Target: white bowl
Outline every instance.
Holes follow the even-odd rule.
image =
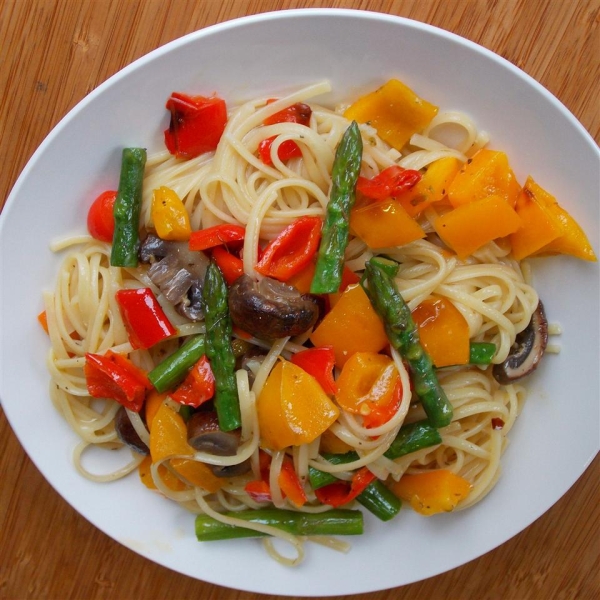
[[[529,174],[551,191],[585,228],[594,248],[598,250],[599,151],[591,137],[559,101],[516,67],[483,48],[447,32],[416,22],[391,16],[357,11],[314,9],[263,14],[213,26],[170,43],[128,66],[91,93],[58,124],[33,156],[15,186],[0,219],[2,302],[0,309],[1,397],[6,415],[27,453],[54,488],[82,515],[114,539],[151,560],[195,578],[230,587],[263,593],[321,596],[367,592],[401,585],[439,574],[482,555],[524,529],[556,502],[583,472],[599,449],[599,266],[567,258],[552,258],[535,265],[534,278],[551,320],[562,323],[561,354],[549,357],[529,381],[530,399],[510,436],[511,443],[503,458],[503,475],[490,496],[470,510],[425,519],[406,509],[389,525],[366,516],[366,534],[352,540],[352,550],[347,555],[310,545],[305,562],[294,570],[272,562],[255,540],[199,544],[194,537],[192,516],[141,486],[135,475],[113,484],[94,484],[77,475],[69,458],[77,439],[50,403],[45,359],[48,343],[34,316],[41,310],[41,289],[52,287],[59,260],[47,248],[51,238],[73,231],[83,231],[89,199],[113,184],[123,146],[161,147],[163,129],[168,125],[164,102],[173,90],[201,93],[217,92],[230,103],[328,78],[334,92],[322,102],[333,102],[371,89],[393,76],[404,81],[424,97],[445,108],[464,110],[491,135],[491,147],[506,150],[520,182]]]

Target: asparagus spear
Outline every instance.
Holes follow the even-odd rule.
[[[138,263],[139,233],[139,222],[142,199],[142,188],[146,156],[146,150],[142,148],[124,148],[122,152],[122,159],[119,186],[113,210],[115,225],[110,262],[112,266],[123,267],[137,267]]]
[[[412,375],[416,393],[420,398],[430,423],[435,427],[443,427],[451,423],[453,412],[452,406],[439,382],[431,360],[421,345],[417,328],[412,318],[410,310],[404,301],[395,282],[376,261],[369,260],[365,266],[366,291],[372,305],[383,321],[389,341],[407,361]]]
[[[255,523],[260,523],[278,528],[294,535],[304,536],[319,535],[358,535],[363,533],[363,516],[359,510],[335,509],[322,513],[305,513],[279,509],[259,509],[245,511],[224,513],[228,516]],[[198,541],[211,541],[247,537],[263,537],[267,534],[243,527],[225,524],[206,515],[197,515],[195,522],[195,530]]]
[[[470,356],[469,363],[477,365],[489,365],[491,362],[496,351],[496,345],[492,343],[478,342],[470,342]]]
[[[147,376],[158,392],[162,393],[175,387],[186,376],[188,372],[193,366],[205,353],[205,342],[203,334],[188,338],[185,342],[179,349],[158,365]]]
[[[348,240],[350,211],[355,201],[355,187],[360,171],[362,156],[362,138],[357,124],[354,120],[344,134],[337,148],[332,170],[332,186],[322,231],[315,272],[311,285],[311,293],[318,294],[332,293],[337,292],[341,283],[344,261],[344,255]]]
[[[217,413],[220,429],[224,431],[230,431],[241,427],[241,418],[235,373],[235,357],[231,343],[232,333],[232,325],[228,305],[228,292],[226,283],[220,270],[216,264],[211,261],[206,273],[202,292],[203,296],[206,329],[205,340],[205,350],[215,377],[215,392],[214,405]]]

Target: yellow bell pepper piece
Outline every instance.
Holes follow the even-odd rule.
[[[310,337],[311,342],[316,346],[333,346],[337,366],[341,368],[354,352],[362,351],[379,352],[389,343],[381,320],[373,308],[365,292],[358,283],[347,288],[333,307],[326,315]]]
[[[345,110],[344,116],[349,120],[354,120],[360,123],[368,123],[377,130],[379,137],[398,150],[401,150],[413,134],[423,130],[438,112],[438,107],[417,96],[414,91],[398,80],[392,79],[375,91],[360,98]]]
[[[529,177],[526,182],[517,200],[517,211],[524,223],[524,227],[511,236],[511,241],[514,257],[519,260],[530,256],[560,254],[568,254],[584,260],[596,261],[597,259],[589,241],[582,229],[566,210],[559,205],[555,197],[550,194]]]
[[[470,202],[452,210],[438,218],[434,223],[434,228],[444,243],[456,252],[459,258],[465,259],[475,251],[490,241],[507,236],[517,231],[522,224],[522,220],[516,212],[502,196],[491,195],[482,199]]]
[[[154,190],[151,208],[151,217],[158,236],[162,239],[173,241],[187,241],[191,235],[191,226],[189,216],[183,203],[177,194],[169,188],[163,186]]]
[[[146,456],[138,467],[138,473],[141,481],[148,489],[157,490],[157,488],[152,477],[151,470],[152,460],[151,456]],[[158,470],[162,480],[168,488],[174,491],[183,491],[186,487],[184,483],[175,475],[161,464]]]
[[[257,399],[257,411],[262,447],[279,450],[292,446],[310,443],[327,430],[339,415],[339,410],[325,393],[317,381],[303,369],[286,360],[280,360],[271,372]]]
[[[385,200],[369,202],[352,209],[350,215],[350,229],[372,249],[386,248],[405,245],[411,242],[425,237],[425,233],[418,223],[410,216],[400,203],[391,198]]]
[[[411,189],[397,197],[396,200],[400,202],[410,216],[414,217],[433,204],[439,202],[446,197],[450,185],[461,168],[462,164],[461,161],[453,157],[445,157],[430,164],[419,182]]]
[[[392,359],[388,356],[371,352],[356,352],[346,362],[336,382],[338,389],[336,396],[337,404],[352,414],[370,414],[373,405],[384,406],[391,402],[396,384],[398,380],[398,372]]]
[[[187,430],[186,425],[181,416],[166,404],[161,404],[154,416],[150,433],[150,454],[153,463],[157,462],[174,455],[185,456],[193,456],[195,452],[194,448],[187,443]],[[193,484],[203,488],[210,492],[216,492],[223,486],[224,481],[214,475],[208,466],[200,462],[184,458],[172,458],[170,463],[174,470],[180,474]]]
[[[447,470],[442,469],[418,474],[404,475],[399,481],[391,484],[391,491],[402,499],[408,502],[415,511],[423,515],[427,516],[442,512],[452,511],[460,501],[467,497],[471,489],[471,484],[463,478]]]
[[[504,198],[511,207],[515,206],[520,187],[509,165],[508,157],[504,152],[485,149],[481,149],[470,159],[463,166],[452,181],[448,189],[448,198],[452,206],[456,207],[494,195]]]
[[[450,300],[442,297],[431,297],[420,303],[411,313],[419,332],[419,339],[436,367],[468,364],[470,352],[469,339],[469,327],[467,321]]]
[[[354,448],[339,438],[328,428],[321,436],[319,448],[319,453],[343,454],[353,450]]]

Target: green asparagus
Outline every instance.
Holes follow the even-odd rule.
[[[142,188],[146,158],[146,150],[142,148],[124,148],[122,152],[122,159],[119,186],[113,210],[115,226],[111,251],[110,265],[120,267],[137,267],[138,263],[139,235],[139,224],[142,200]]]
[[[365,267],[366,292],[375,310],[383,321],[387,336],[392,345],[408,363],[414,385],[415,392],[421,401],[431,425],[435,427],[444,427],[451,422],[453,414],[452,406],[438,380],[432,361],[421,345],[417,328],[412,318],[411,312],[401,295],[395,282],[376,261],[369,260]]]
[[[299,536],[328,535],[359,535],[363,533],[363,516],[359,510],[335,509],[322,513],[304,513],[281,509],[259,509],[226,513],[226,516],[271,526]],[[195,523],[195,530],[198,541],[210,541],[248,537],[263,537],[267,534],[240,526],[225,524],[207,515],[197,515]]]
[[[174,388],[182,381],[193,366],[205,353],[205,342],[203,334],[188,338],[184,344],[175,352],[155,367],[147,376],[158,392],[162,393]]]
[[[353,121],[344,134],[337,149],[332,169],[332,185],[320,242],[315,272],[311,285],[311,293],[318,294],[333,293],[338,291],[341,283],[344,263],[344,254],[348,243],[350,211],[355,201],[355,187],[360,171],[362,156],[362,140],[358,124]]]
[[[496,351],[496,345],[492,343],[476,342],[470,342],[470,358],[469,360],[470,364],[481,365],[490,365]]]
[[[205,338],[206,354],[210,362],[215,379],[215,390],[214,405],[217,413],[220,429],[224,431],[230,431],[241,427],[241,418],[235,371],[235,357],[232,347],[232,325],[228,305],[228,289],[222,274],[216,263],[211,262],[206,272],[202,294],[204,305],[206,331]]]

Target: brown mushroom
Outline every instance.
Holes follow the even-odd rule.
[[[189,250],[187,242],[165,241],[150,233],[139,247],[139,258],[141,262],[149,264],[148,275],[154,284],[158,286],[166,299],[173,303],[177,312],[193,321],[197,321],[203,319],[202,300],[202,284],[208,263],[208,259],[204,253]]]
[[[224,432],[219,427],[216,411],[200,411],[193,414],[187,424],[188,443],[196,450],[209,453],[218,456],[234,456],[238,449],[240,441],[240,434],[239,430]],[[246,460],[241,463],[227,466],[213,465],[207,465],[217,477],[232,477],[246,473],[250,468],[250,461]]]
[[[493,376],[501,384],[509,384],[531,373],[537,368],[547,346],[548,334],[548,325],[543,305],[540,300],[532,316],[529,324],[516,338],[515,342],[505,362],[493,366]]]
[[[309,294],[301,294],[295,287],[268,277],[263,278],[259,282],[247,275],[241,275],[232,285],[229,292],[229,308],[232,320],[236,325],[245,331],[257,337],[265,339],[275,339],[290,336],[300,335],[310,329],[317,321],[319,314],[319,305],[317,299]]]
[[[141,439],[133,426],[124,406],[121,406],[117,412],[114,419],[114,425],[118,438],[126,445],[133,450],[141,454],[145,455],[149,454],[149,450],[146,444]]]

